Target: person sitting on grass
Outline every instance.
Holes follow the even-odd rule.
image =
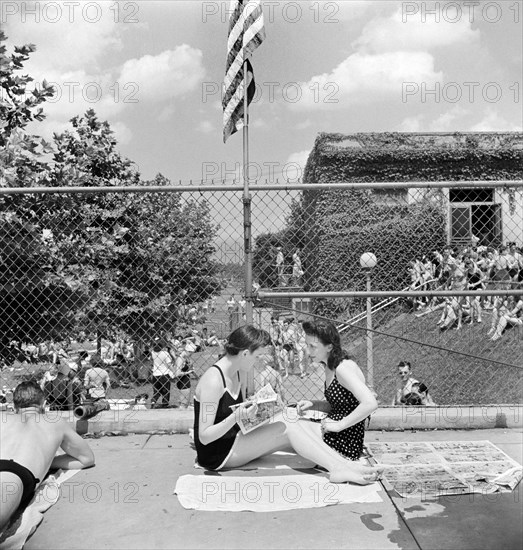
[[[5,414],[2,419],[2,427],[0,431],[0,496],[2,504],[0,508],[0,533],[4,530],[13,516],[27,506],[33,497],[39,483],[50,469],[81,469],[94,466],[95,462],[94,455],[87,442],[80,437],[68,422],[55,418],[47,419],[45,413],[45,396],[37,382],[21,382],[16,388],[13,395],[14,413]],[[63,450],[63,454],[56,455],[59,448]]]
[[[246,324],[230,334],[225,345],[225,355],[209,368],[202,376],[195,391],[194,404],[194,438],[198,463],[203,467],[214,471],[226,468],[238,468],[262,456],[282,450],[292,450],[326,469],[329,473],[330,481],[335,483],[352,482],[360,484],[368,484],[377,480],[382,469],[368,466],[347,459],[324,441],[319,424],[278,413],[270,423],[260,426],[246,434],[240,432],[239,422],[254,420],[259,409],[255,403],[244,401],[241,389],[240,373],[248,375],[258,358],[270,343],[269,333]],[[363,420],[371,413],[369,408],[352,417],[354,421]],[[337,422],[331,421],[323,430],[333,431],[338,429]],[[317,353],[328,354],[330,349],[328,345]]]
[[[520,299],[516,302],[515,296],[510,296],[504,300],[502,305],[499,309],[499,315],[497,323],[494,326],[494,315],[493,318],[493,326],[488,334],[492,334],[491,340],[496,341],[500,339],[504,331],[507,326],[523,326],[523,299]]]

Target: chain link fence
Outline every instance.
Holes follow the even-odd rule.
[[[370,380],[381,405],[392,405],[402,384],[397,363],[410,362],[413,378],[426,385],[436,404],[522,403],[523,314],[517,303],[523,298],[523,182],[440,183],[434,184],[364,184],[251,186],[252,250],[245,256],[243,189],[235,186],[108,189],[0,189],[0,358],[3,401],[20,380],[39,379],[53,408],[69,408],[80,403],[107,399],[112,407],[164,405],[187,406],[198,378],[220,356],[222,340],[250,315],[247,300],[253,299],[253,323],[270,331],[276,346],[267,357],[286,401],[323,396],[323,369],[308,361],[300,321],[317,317],[334,321],[342,333],[344,346]],[[153,368],[153,358],[165,350],[171,356],[175,378]],[[245,290],[245,258],[252,258],[253,289]],[[262,363],[256,367],[255,384],[266,375]]]

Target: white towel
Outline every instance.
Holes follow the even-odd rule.
[[[358,503],[372,503],[383,502],[378,492],[382,490],[378,482],[363,486],[348,484],[332,484],[326,478],[319,475],[302,474],[297,475],[236,477],[222,476],[190,475],[181,476],[177,481],[174,492],[184,508],[205,511],[239,511],[270,512],[295,509],[323,507],[336,504]]]
[[[60,484],[74,476],[79,470],[58,470],[55,474],[47,477],[38,487],[33,498],[21,514],[12,518],[12,520],[4,531],[0,536],[0,550],[18,550],[22,549],[29,536],[33,534],[43,518],[43,513],[56,503],[60,497]]]
[[[311,469],[316,467],[315,463],[308,460],[296,454],[282,451],[278,451],[268,455],[264,456],[236,468],[229,468],[232,470],[246,470],[269,469]],[[194,467],[198,469],[205,469],[196,462],[195,463]]]

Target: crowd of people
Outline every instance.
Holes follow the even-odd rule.
[[[523,254],[521,248],[517,247],[515,242],[510,242],[498,249],[482,246],[465,247],[457,253],[452,247],[446,247],[442,253],[436,251],[432,253],[432,257],[427,256],[410,262],[409,271],[411,278],[411,289],[416,290],[503,290],[523,288]],[[465,321],[470,324],[483,322],[483,315],[485,311],[492,313],[492,320],[488,334],[493,341],[500,339],[507,326],[523,324],[523,299],[516,299],[512,296],[506,297],[498,296],[472,297],[455,296],[446,298],[438,303],[437,299],[422,298],[415,301],[415,308],[431,307],[430,309],[442,308],[442,312],[437,324],[442,331],[455,327],[459,331]]]
[[[149,365],[148,372],[137,378],[134,347],[129,339],[123,337],[103,338],[97,352],[79,348],[83,345],[92,350],[97,345],[85,335],[80,335],[78,341],[64,340],[43,342],[39,345],[21,344],[13,339],[6,343],[8,361],[3,362],[2,369],[18,362],[20,369],[27,369],[26,375],[37,379],[46,398],[47,407],[52,410],[70,410],[84,404],[97,402],[109,399],[111,387],[132,388],[131,382],[150,381],[152,385],[152,397],[149,406],[153,408],[176,407],[170,402],[172,382],[176,385],[179,396],[180,406],[186,408],[190,407],[191,376],[194,372],[191,360],[191,355],[208,347],[221,347],[223,343],[218,337],[214,329],[181,325],[180,332],[175,335],[167,332],[162,339],[158,338],[143,349],[141,362]],[[11,390],[7,387],[1,392],[2,408],[7,408],[7,396]],[[145,404],[150,395],[145,393],[140,400]]]

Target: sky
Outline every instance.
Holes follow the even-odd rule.
[[[521,1],[476,2],[312,1],[286,2],[263,1],[266,38],[252,58],[258,91],[250,110],[249,142],[251,177],[263,183],[298,181],[319,132],[387,132],[522,131],[522,32],[523,5]],[[8,48],[33,42],[38,48],[24,68],[38,82],[44,79],[56,85],[56,97],[44,106],[47,119],[30,127],[31,132],[47,137],[71,127],[67,121],[91,108],[114,129],[121,153],[135,162],[145,180],[161,173],[174,183],[236,181],[240,184],[242,156],[242,134],[237,132],[224,145],[222,134],[221,86],[225,70],[229,1],[111,1],[29,2],[3,1],[0,23],[8,36]]]

